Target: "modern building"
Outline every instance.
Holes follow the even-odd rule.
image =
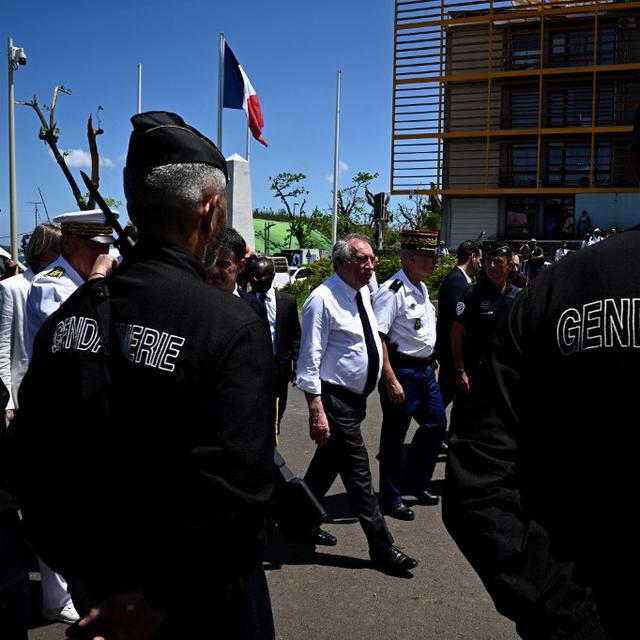
[[[633,118],[640,101],[640,2],[531,0],[482,2],[457,0],[424,1],[396,0],[391,191],[394,195],[433,194],[443,197],[443,237],[450,246],[485,233],[487,237],[502,237],[516,243],[533,236],[550,243],[580,238],[584,226],[621,229],[639,223],[640,189],[628,166],[628,146]]]

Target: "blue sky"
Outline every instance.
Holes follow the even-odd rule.
[[[325,0],[318,2],[248,0],[244,2],[204,0],[141,0],[94,2],[63,0],[53,3],[37,0],[3,6],[3,49],[9,35],[27,53],[28,63],[15,72],[15,100],[28,100],[36,92],[40,103],[50,103],[54,84],[64,84],[74,93],[60,96],[55,118],[61,131],[59,147],[73,151],[74,164],[88,151],[85,131],[87,117],[101,105],[100,120],[105,133],[97,139],[102,159],[101,190],[104,195],[123,200],[122,173],[130,129],[129,117],[136,111],[138,62],[143,65],[142,109],[175,111],[215,141],[217,133],[218,36],[222,31],[259,95],[265,120],[264,136],[270,145],[266,149],[254,141],[250,150],[254,207],[278,207],[267,178],[285,170],[307,174],[307,209],[331,207],[335,109],[336,71],[342,69],[341,136],[341,186],[346,186],[358,170],[381,173],[372,188],[373,192],[389,190],[393,32],[393,0]],[[39,125],[35,113],[28,107],[16,106],[17,203],[19,232],[29,232],[34,225],[34,206],[40,186],[50,215],[76,209],[71,191],[44,143],[37,139]],[[0,120],[0,243],[9,244],[7,65],[2,63]],[[246,119],[242,111],[224,110],[223,153],[244,155]],[[78,180],[80,167],[71,168]]]

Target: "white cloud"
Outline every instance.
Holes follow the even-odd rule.
[[[65,159],[68,166],[74,168],[91,168],[91,157],[89,152],[82,149],[70,149],[68,150],[61,150],[61,153],[66,154]],[[101,167],[110,168],[114,166],[114,162],[107,157],[101,156],[100,159],[100,163]],[[50,157],[55,160],[55,159],[51,150],[49,150]]]
[[[339,177],[348,171],[349,167],[347,163],[343,161],[339,161],[338,172]],[[329,174],[325,174],[325,180],[330,183],[333,183],[333,173]]]

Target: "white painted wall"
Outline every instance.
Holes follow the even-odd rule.
[[[497,234],[498,222],[498,198],[460,198],[448,198],[448,214],[449,218],[447,227],[449,232],[448,246],[453,249],[457,248],[462,241],[469,240],[475,240],[483,231],[487,232],[485,238],[495,238]]]
[[[250,171],[249,164],[244,158],[237,154],[233,155],[226,159],[229,175],[229,182],[227,186],[228,210],[227,220],[228,226],[232,227],[239,232],[251,249],[255,249],[251,187]]]

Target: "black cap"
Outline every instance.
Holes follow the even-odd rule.
[[[126,163],[127,167],[145,169],[165,165],[184,163],[197,163],[210,165],[220,169],[228,180],[227,164],[223,156],[214,143],[194,128],[186,124],[182,118],[173,112],[153,111],[134,115],[131,119],[133,130],[130,137],[127,159]]]
[[[507,242],[500,240],[495,240],[488,244],[486,248],[486,255],[500,256],[504,256],[510,258],[512,257],[512,250],[510,246]]]

